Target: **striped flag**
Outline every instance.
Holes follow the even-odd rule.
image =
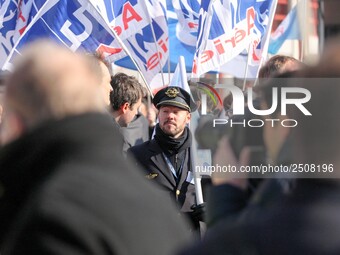
[[[117,33],[130,53],[132,57],[137,63],[147,82],[151,82],[155,75],[160,72],[167,62],[169,54],[168,37],[168,31],[166,15],[166,4],[165,0],[150,0],[146,1],[128,0],[105,0],[99,9],[107,19],[110,25]],[[129,68],[134,68],[134,65],[129,58],[125,58],[114,63],[118,65]],[[94,1],[98,4],[101,1]]]
[[[211,70],[215,70],[219,68],[241,54],[248,56],[245,61],[248,65],[255,66],[259,66],[268,49],[269,35],[277,3],[277,0],[224,0],[218,1],[202,0],[200,14],[198,37],[194,62],[192,73],[193,77],[198,77],[202,74]]]
[[[42,6],[27,27],[18,41],[17,41],[8,57],[4,67],[4,69],[10,69],[12,60],[16,55],[20,55],[24,45],[40,38],[48,38],[66,46],[74,51],[82,50],[83,51],[94,52],[100,49],[104,45],[114,48],[120,48],[111,29],[106,22],[92,4],[88,4],[88,0],[49,0]]]

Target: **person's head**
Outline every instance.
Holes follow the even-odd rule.
[[[68,116],[80,114],[87,112],[101,112],[105,110],[105,107],[96,84],[97,79],[90,69],[85,56],[73,53],[66,48],[57,45],[49,41],[44,40],[33,43],[24,50],[23,55],[17,58],[14,67],[13,73],[9,74],[6,80],[6,87],[4,97],[4,111],[2,120],[1,139],[3,143],[7,143],[19,137],[29,130],[48,120],[57,120]]]
[[[110,104],[110,93],[112,90],[111,83],[110,85],[111,77],[109,63],[103,59],[103,57],[97,53],[93,53],[95,54],[89,54],[89,63],[91,67],[91,69],[96,75],[98,79],[99,87],[101,91],[103,99],[106,105],[109,106]]]
[[[284,119],[289,119],[289,116],[281,115],[281,102],[281,94],[282,88],[289,87],[291,84],[293,79],[299,75],[298,71],[294,72],[287,72],[280,74],[275,75],[271,78],[267,80],[263,80],[263,83],[258,84],[255,89],[258,94],[260,101],[260,106],[261,110],[267,110],[272,108],[273,104],[276,104],[276,108],[274,112],[269,115],[262,116],[265,119],[271,119],[276,120],[275,123],[271,121],[264,121],[263,132],[263,136],[269,162],[276,163],[278,157],[283,145],[287,139],[291,129],[280,124]],[[273,93],[273,88],[276,88],[278,91],[277,96]],[[292,105],[288,105],[289,107]]]
[[[282,78],[287,78],[294,75],[294,71],[295,72],[304,68],[305,66],[302,62],[292,57],[281,55],[276,55],[271,57],[260,70],[258,75],[260,83],[267,82],[267,86],[260,89],[261,99],[261,107],[263,111],[270,108],[272,104],[272,87],[283,87],[288,84],[282,84],[282,82],[277,82],[277,80],[273,79],[268,82],[265,80],[273,77]],[[279,155],[281,149],[289,134],[289,129],[284,127],[281,125],[276,125],[273,127],[271,122],[265,121],[264,130],[263,136],[269,159],[271,161],[275,163]],[[280,120],[284,117],[279,114],[281,109],[279,104],[275,111],[270,117]],[[287,81],[287,79],[282,79],[283,83]],[[280,92],[278,95],[280,102]]]
[[[304,64],[298,60],[292,57],[281,55],[276,55],[272,57],[271,57],[260,70],[259,73],[259,78],[268,78],[282,73],[294,71],[298,70],[304,67]]]
[[[323,56],[320,63],[316,66],[305,70],[302,75],[309,78],[304,80],[299,86],[308,90],[311,94],[311,99],[306,103],[306,107],[312,116],[306,116],[296,107],[289,110],[288,114],[298,121],[298,125],[292,130],[293,138],[293,151],[296,162],[309,164],[313,163],[320,166],[328,166],[332,164],[334,172],[323,171],[320,177],[340,177],[340,170],[339,172],[340,161],[339,157],[340,153],[340,139],[339,132],[340,128],[339,107],[340,89],[339,85],[340,81],[340,71],[338,65],[340,58],[340,53],[339,49],[340,43],[338,43],[338,47],[331,50],[327,50],[327,54],[332,53],[333,58],[326,58]]]
[[[178,87],[174,86],[170,86],[158,91],[153,100],[153,103],[159,111],[158,113],[159,125],[163,132],[168,135],[172,137],[177,138],[181,136],[186,126],[190,122],[191,116],[191,112],[197,109],[196,105],[191,98],[190,94],[184,90]]]
[[[136,115],[141,104],[141,101],[144,95],[144,90],[142,86],[135,77],[127,75],[123,73],[118,73],[111,78],[111,85],[113,89],[110,95],[110,102],[112,109],[114,118],[120,126],[124,127],[128,125],[132,121]]]

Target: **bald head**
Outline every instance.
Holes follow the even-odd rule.
[[[91,72],[89,63],[83,55],[73,53],[67,49],[47,41],[40,41],[29,45],[14,65],[14,71],[8,78],[6,82],[6,88],[4,102],[4,124],[2,135],[3,140],[8,141],[12,140],[17,137],[25,131],[47,120],[54,119],[60,119],[71,115],[75,115],[87,112],[93,112],[104,111],[105,107],[100,95],[100,91],[97,85],[97,76]]]
[[[102,56],[96,53],[92,54],[89,54],[88,57],[89,63],[91,67],[91,70],[97,75],[98,81],[98,85],[101,91],[102,95],[102,97],[106,105],[109,106],[110,104],[110,94],[113,89],[110,83],[111,79],[110,69],[109,68],[110,64],[108,62],[104,60]]]

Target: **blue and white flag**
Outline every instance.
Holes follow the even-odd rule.
[[[196,45],[197,35],[198,30],[199,12],[201,4],[201,0],[173,0],[172,2],[174,11],[177,15],[178,23],[175,25],[179,27],[176,30],[176,37],[183,43],[187,45],[194,46]]]
[[[72,50],[98,51],[110,62],[116,61],[126,56],[122,46],[124,44],[141,71],[148,82],[158,73],[165,64],[168,57],[168,32],[167,28],[165,0],[150,0],[146,1],[128,0],[83,0],[59,1],[25,0],[32,8],[25,8],[30,11],[29,19],[25,27],[33,16],[34,18],[23,37],[18,43],[10,57],[20,52],[20,48],[25,44],[35,39],[47,37],[62,43],[67,46]],[[9,55],[10,49],[3,55]],[[46,3],[43,8],[41,2]],[[17,5],[12,8],[17,10]],[[12,45],[16,42],[17,41],[12,41]],[[119,36],[119,43],[117,37]]]
[[[110,27],[93,5],[86,0],[49,0],[43,5],[30,23],[21,37],[17,42],[9,56],[4,67],[6,69],[10,69],[12,60],[15,55],[20,54],[22,47],[26,44],[40,38],[48,38],[64,45],[74,51],[80,50],[89,52],[102,51],[103,47],[111,49],[111,56],[114,54],[119,58],[126,55],[120,49],[120,47]],[[117,49],[116,52],[112,49]]]
[[[272,54],[276,54],[279,50],[283,44],[285,40],[297,40],[301,39],[301,35],[299,25],[299,21],[297,15],[297,6],[296,4],[287,15],[271,36],[269,44],[268,52]]]
[[[150,0],[146,1],[128,0],[105,0],[97,1],[91,0],[96,6],[107,20],[110,25],[116,32],[137,64],[140,70],[148,82],[163,68],[167,61],[169,55],[168,42],[168,31],[166,15],[166,5],[165,0]],[[132,69],[137,69],[128,56],[127,58],[115,62],[115,64]]]
[[[166,10],[168,33],[168,42],[170,58],[170,69],[167,62],[163,70],[166,72],[175,72],[178,62],[179,57],[183,56],[185,60],[186,70],[189,74],[191,72],[192,68],[193,59],[196,47],[196,40],[198,28],[198,21],[200,5],[201,0],[166,0]],[[132,62],[127,58],[117,61],[118,65],[126,67],[130,69],[135,69]]]
[[[44,0],[0,0],[0,68],[1,70],[5,62],[13,47],[20,37],[24,32],[27,26],[38,11],[45,2]]]
[[[177,61],[180,56],[183,56],[185,60],[185,64],[187,73],[191,73],[192,67],[193,59],[196,47],[197,36],[198,30],[199,12],[201,3],[201,0],[168,0],[167,9],[168,7],[168,16],[169,38],[171,72],[174,72],[175,67],[178,62]]]
[[[0,0],[0,67],[2,67],[8,55],[12,49],[14,42],[13,44],[13,39],[15,32],[16,24],[18,13],[18,1],[17,1]]]
[[[224,0],[218,1],[202,0],[200,13],[199,28],[195,57],[192,73],[193,77],[198,77],[202,74],[220,67],[241,54],[246,55],[250,54],[249,58],[247,57],[245,62],[249,65],[254,66],[259,66],[264,54],[267,52],[269,39],[270,30],[275,12],[277,0]],[[246,50],[249,53],[245,54]]]

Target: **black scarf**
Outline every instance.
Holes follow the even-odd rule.
[[[162,149],[166,155],[172,156],[173,155],[177,154],[182,151],[186,150],[187,148],[191,146],[191,141],[192,139],[191,134],[188,128],[189,127],[185,127],[184,131],[181,137],[177,138],[174,138],[164,133],[160,127],[157,123],[156,128],[155,139]]]
[[[174,138],[164,133],[159,126],[159,124],[157,124],[156,129],[155,139],[162,149],[163,151],[170,161],[178,175],[179,176],[181,171],[181,167],[184,163],[183,161],[185,160],[188,150],[187,150],[191,145],[191,141],[192,139],[190,131],[186,126],[181,137],[177,138]]]

